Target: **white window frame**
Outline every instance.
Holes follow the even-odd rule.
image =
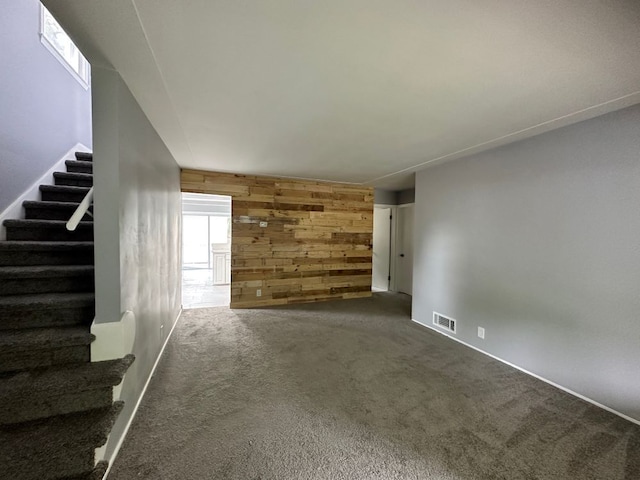
[[[79,59],[78,70],[72,65],[45,34],[45,17],[48,15],[55,20],[55,19],[41,2],[40,7],[40,25],[39,34],[41,42],[63,66],[81,85],[86,91],[89,87],[90,81],[90,66],[88,62],[70,38],[69,39],[74,47],[78,50]]]

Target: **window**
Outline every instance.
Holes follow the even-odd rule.
[[[86,89],[89,85],[89,77],[90,67],[87,61],[70,38],[47,9],[41,3],[41,11],[40,34],[42,43],[83,86]]]

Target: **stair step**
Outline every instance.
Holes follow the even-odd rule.
[[[85,363],[90,361],[90,345],[94,337],[87,327],[41,328],[18,330],[6,330],[0,331],[0,372],[12,372],[41,367],[47,367],[55,365]]]
[[[0,295],[15,295],[41,293],[64,292],[90,292],[94,290],[94,267],[90,265],[67,265],[49,266],[0,266]]]
[[[78,161],[87,161],[92,162],[93,160],[93,154],[88,152],[77,152],[76,151],[75,156]]]
[[[79,203],[84,199],[90,188],[86,187],[63,186],[57,185],[40,185],[39,189],[41,193],[41,199],[45,201],[70,202]]]
[[[95,293],[42,293],[44,294],[0,296],[0,332],[4,333],[3,330],[18,329],[43,328],[60,326],[81,325],[89,325],[95,316]]]
[[[25,219],[60,220],[68,221],[81,203],[71,202],[37,201],[26,201],[22,203],[25,210]],[[87,221],[92,221],[93,216],[88,213],[84,215],[82,220]],[[93,211],[91,207],[89,211]]]
[[[94,246],[93,242],[59,242],[25,241],[5,241],[0,243],[0,266],[37,265],[93,265],[94,261],[94,257],[93,253]]]
[[[108,434],[123,406],[123,402],[114,402],[110,407],[97,409],[35,421],[0,427],[0,445],[4,445],[0,452],[0,478],[32,480],[47,480],[82,475],[94,469],[94,449],[106,443]]]
[[[129,354],[122,358],[74,365],[66,365],[35,369],[27,372],[20,372],[1,378],[2,390],[0,390],[0,402],[23,395],[27,392],[36,393],[46,392],[56,396],[71,391],[80,391],[97,389],[108,386],[113,387],[120,383],[124,375],[135,359],[135,355]]]
[[[102,407],[106,407],[112,404],[112,387],[119,384],[135,357],[131,354],[120,359],[74,365],[66,365],[21,372],[0,379],[0,424],[11,424]],[[25,398],[29,398],[29,404],[20,401]]]
[[[0,331],[0,350],[5,351],[13,351],[36,350],[51,348],[59,348],[71,346],[88,345],[93,341],[94,337],[90,332],[88,327],[66,327],[64,328],[38,328],[18,330],[6,330]]]
[[[102,460],[97,463],[93,470],[85,472],[79,475],[67,476],[58,478],[55,480],[102,480],[108,469],[108,461]]]
[[[6,228],[6,240],[45,241],[93,241],[93,222],[81,221],[75,231],[68,231],[66,228],[66,222],[61,220],[37,220],[28,219],[24,220],[5,220],[4,225]]]
[[[91,161],[66,160],[65,163],[68,172],[77,173],[86,173],[93,174],[93,165]]]
[[[26,390],[22,399],[29,398],[28,402],[20,401],[20,397],[13,397],[4,401],[0,398],[0,425],[8,425],[52,417],[90,410],[96,408],[108,407],[113,401],[113,385],[105,387],[81,391],[69,391],[58,395],[45,393],[32,393]]]
[[[75,186],[82,187],[89,187],[93,186],[93,175],[91,174],[80,173],[60,172],[54,172],[53,176],[54,176],[55,185]]]

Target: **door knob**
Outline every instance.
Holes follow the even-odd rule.
[[[400,257],[404,257],[405,255],[404,254],[400,254]]]

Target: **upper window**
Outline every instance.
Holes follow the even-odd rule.
[[[87,61],[64,30],[47,9],[41,3],[41,19],[40,34],[43,45],[48,48],[77,80],[82,84],[85,89],[89,87],[89,77],[90,67]]]

